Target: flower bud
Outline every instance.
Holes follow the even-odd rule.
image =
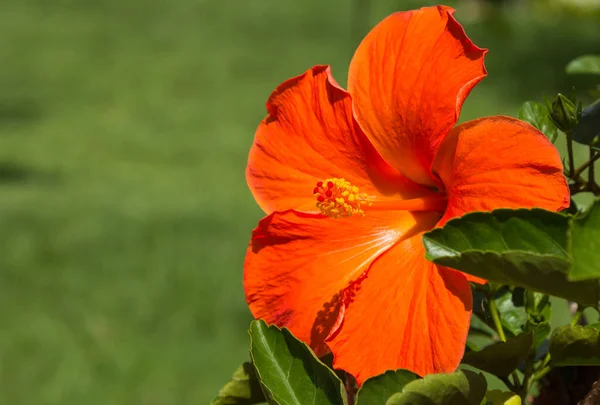
[[[582,104],[575,102],[563,95],[559,93],[552,103],[552,104],[548,106],[551,120],[561,131],[566,132],[570,131],[578,124],[582,111]]]
[[[535,317],[541,315],[544,309],[549,301],[549,296],[545,294],[529,290],[525,290],[524,299],[524,304],[528,314]]]

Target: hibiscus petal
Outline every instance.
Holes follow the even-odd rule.
[[[422,376],[433,373],[455,371],[462,357],[467,337],[472,306],[472,298],[469,284],[462,274],[453,270],[439,267],[425,260],[420,234],[402,241],[390,249],[372,264],[365,278],[356,288],[354,300],[347,305],[342,325],[327,342],[334,355],[334,367],[345,370],[355,376],[360,385],[368,378],[390,370],[404,368]]]
[[[310,211],[316,210],[313,190],[317,182],[330,178],[344,178],[369,195],[386,194],[410,198],[421,189],[386,163],[376,151],[354,121],[350,95],[339,87],[332,77],[328,66],[316,66],[299,76],[286,81],[275,90],[267,104],[269,115],[259,126],[249,156],[246,174],[248,184],[257,202],[266,213],[291,209]]]
[[[392,14],[377,25],[365,38],[357,49],[349,69],[348,87],[354,101],[354,111],[360,125],[384,159],[411,179],[422,184],[435,185],[435,179],[431,178],[430,167],[437,149],[443,138],[456,123],[463,103],[472,88],[487,74],[482,61],[487,50],[477,47],[469,40],[460,24],[452,17],[453,8],[439,6]]]
[[[262,220],[254,231],[245,261],[244,286],[248,303],[254,316],[282,327],[286,326],[300,339],[310,344],[318,355],[325,354],[328,350],[323,342],[343,315],[343,290],[359,278],[374,260],[413,228],[419,218],[430,217],[431,213],[414,216],[407,212],[384,212],[370,213],[363,217],[351,217],[334,219],[319,215],[302,213],[295,211],[275,212]],[[433,225],[439,216],[431,221]]]
[[[465,123],[453,129],[440,147],[432,169],[441,179],[448,195],[448,206],[444,216],[438,225],[440,226],[450,219],[474,211],[489,211],[500,208],[530,208],[537,207],[557,211],[569,206],[569,191],[559,153],[543,134],[529,124],[512,118],[499,116],[479,119]]]

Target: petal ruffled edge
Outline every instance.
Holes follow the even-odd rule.
[[[316,182],[331,178],[344,178],[369,195],[411,196],[422,192],[422,187],[410,181],[386,163],[371,144],[354,120],[351,96],[334,81],[329,66],[315,66],[303,74],[286,81],[275,90],[267,102],[268,116],[259,125],[249,155],[245,178],[259,206],[267,213],[292,209],[314,212],[316,202],[313,192]]]
[[[436,179],[430,174],[430,167],[438,147],[448,132],[457,122],[463,102],[472,89],[487,73],[483,61],[487,50],[477,47],[466,35],[463,28],[453,17],[454,10],[448,6],[424,7],[414,11],[394,13],[383,20],[366,36],[359,46],[350,64],[348,86],[354,101],[354,112],[361,127],[385,160],[412,180],[424,185],[437,186]]]
[[[563,172],[563,166],[559,153],[551,143],[539,130],[524,122],[510,117],[493,116],[467,122],[453,129],[440,147],[432,169],[442,180],[448,196],[448,206],[445,214],[438,225],[441,226],[450,219],[474,211],[489,211],[500,208],[539,208],[555,211],[561,210],[569,206],[570,198],[568,184]]]
[[[559,212],[570,204],[569,191],[560,156],[555,148],[541,132],[525,122],[509,117],[497,116],[483,118],[467,122],[454,128],[440,147],[432,169],[440,178],[448,195],[448,206],[444,216],[436,226],[442,226],[450,219],[475,211],[489,211],[500,208],[531,208],[536,207]],[[465,273],[468,280],[480,284],[486,284],[486,280]]]

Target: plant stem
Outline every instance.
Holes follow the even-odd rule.
[[[534,373],[530,381],[530,385],[544,377],[544,376],[550,372],[552,368],[552,367],[548,365]]]
[[[490,312],[495,326],[498,334],[501,341],[506,342],[506,338],[500,319],[496,306],[495,302],[492,297],[488,297],[488,300]]]
[[[532,362],[536,353],[532,353],[527,360],[524,376],[520,389],[518,393],[524,403],[529,392],[531,385],[531,381],[533,374],[533,366]]]
[[[521,385],[519,394],[523,402],[526,403],[526,399],[532,386],[532,382],[534,374],[534,365],[536,358],[536,349],[532,348],[527,358],[525,367],[523,380]],[[546,361],[549,361],[549,353],[546,358],[540,365],[540,367],[544,367]],[[526,323],[530,326],[530,320]],[[531,328],[527,327],[526,329],[528,330]]]
[[[491,315],[499,337],[501,341],[506,342],[506,338],[497,308],[494,300],[492,296],[488,294],[488,302]],[[513,372],[511,375],[513,379],[513,383],[511,384],[507,377],[503,381],[507,386],[510,389],[515,392],[523,388],[516,372]]]
[[[547,366],[549,363],[551,359],[551,357],[549,353],[545,356],[545,358],[544,359],[538,368],[539,369],[541,369]]]
[[[533,379],[533,374],[528,374],[530,375],[526,375],[523,381],[521,392],[520,391],[519,395],[521,398],[523,403],[526,403],[526,398],[529,392],[532,385]]]
[[[594,168],[594,164],[596,156],[600,154],[596,153],[596,155],[591,147],[589,153],[590,158],[589,161],[590,163],[588,171],[588,186],[593,193],[596,194],[595,172]]]
[[[567,142],[567,146],[569,165],[569,177],[574,178],[578,176],[574,176],[575,172],[574,162],[573,143],[573,135],[572,131],[568,131],[566,132]]]
[[[544,377],[547,373],[551,371],[552,368],[548,365],[551,361],[551,357],[549,353],[548,353],[542,362],[539,366],[536,372],[531,375],[524,381],[525,395],[528,394],[533,384],[537,381]]]
[[[357,385],[355,378],[351,375],[347,373],[345,373],[346,378],[345,381],[345,388],[347,396],[348,404],[349,405],[354,405],[356,400],[356,395],[358,390]]]
[[[590,160],[585,163],[576,169],[575,169],[574,173],[569,176],[572,180],[576,180],[581,174],[581,173],[590,166],[594,167],[593,166],[594,162],[599,159],[600,159],[600,153],[594,152],[591,148],[590,151]]]
[[[579,307],[577,311],[574,315],[571,321],[571,326],[573,326],[577,325],[583,314],[583,312]]]

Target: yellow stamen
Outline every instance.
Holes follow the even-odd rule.
[[[349,182],[342,178],[331,178],[324,181],[319,181],[313,191],[317,200],[316,206],[323,214],[333,218],[347,217],[355,215],[364,216],[366,210],[391,211],[433,211],[444,212],[447,206],[447,197],[443,194],[435,194],[424,197],[404,200],[392,200],[378,201],[373,197],[359,191],[358,187],[354,186]]]
[[[364,216],[364,206],[372,205],[368,195],[364,193],[360,193],[358,187],[350,185],[351,183],[342,178],[330,178],[322,182],[318,182],[313,192],[317,199],[317,206],[324,215],[335,218],[346,217],[354,215]]]

